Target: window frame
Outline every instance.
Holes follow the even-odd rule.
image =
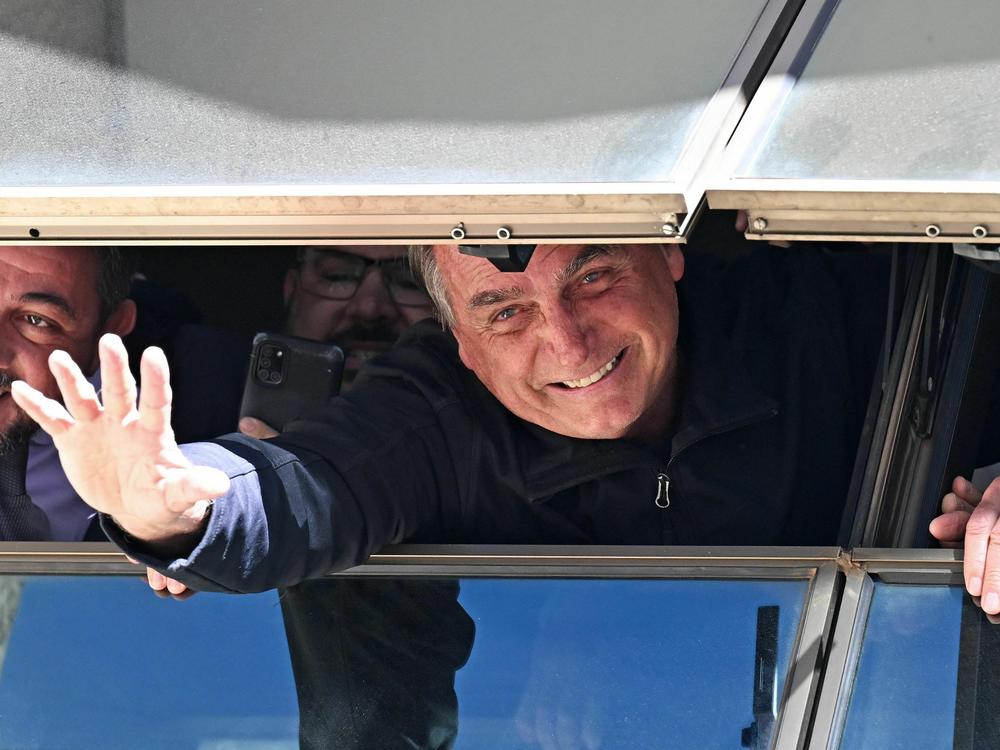
[[[767,0],[739,49],[734,51],[731,66],[697,121],[674,166],[670,182],[478,184],[348,185],[133,187],[0,187],[0,239],[27,243],[117,243],[184,244],[218,242],[245,244],[256,242],[299,244],[376,243],[423,244],[469,240],[481,244],[508,242],[497,233],[504,228],[521,243],[562,242],[684,242],[702,209],[709,165],[717,161],[804,0]]]
[[[955,242],[1000,243],[1000,181],[934,180],[785,179],[738,176],[745,162],[782,114],[787,98],[797,83],[842,0],[806,0],[763,82],[759,86],[705,194],[712,209],[735,209],[748,211],[747,238],[777,241],[823,241],[936,243]]]
[[[961,551],[948,549],[895,549],[857,548],[846,559],[846,580],[832,637],[821,694],[816,706],[809,747],[833,750],[839,747],[846,722],[876,582],[946,586],[964,585]]]
[[[790,659],[790,667],[775,721],[773,748],[801,748],[809,729],[809,718],[823,677],[824,663],[842,585],[843,556],[838,548],[682,547],[427,545],[394,545],[371,557],[366,564],[330,575],[345,576],[470,578],[474,577],[535,578],[738,580],[807,580],[809,584]],[[0,574],[33,575],[135,576],[143,572],[113,545],[104,543],[21,543],[0,543]]]

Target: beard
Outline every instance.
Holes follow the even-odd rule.
[[[37,424],[18,406],[14,419],[6,425],[0,426],[0,457],[7,455],[13,451],[22,447],[28,441],[38,428]],[[0,393],[6,393],[9,399],[10,384],[15,380],[20,379],[17,375],[3,369],[0,373]]]

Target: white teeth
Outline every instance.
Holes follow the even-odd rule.
[[[570,388],[581,388],[593,384],[601,379],[615,367],[619,359],[618,355],[606,364],[590,375],[577,380],[562,381],[562,384]]]

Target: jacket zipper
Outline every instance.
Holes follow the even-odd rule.
[[[654,502],[657,507],[664,509],[668,508],[670,504],[669,491],[669,478],[667,474],[661,472],[657,474],[658,490]]]
[[[690,447],[710,437],[747,426],[774,417],[779,413],[777,409],[773,408],[765,413],[759,413],[739,421],[727,424],[704,433],[680,447],[669,459],[666,470],[657,474],[657,494],[653,503],[659,508],[666,509],[670,507],[670,481],[669,472],[677,458]]]

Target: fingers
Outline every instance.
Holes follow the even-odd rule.
[[[93,385],[89,383],[78,366],[66,351],[56,350],[50,354],[48,362],[51,371],[60,390],[65,408],[78,422],[89,422],[98,418],[102,412],[102,408],[99,402]]]
[[[960,511],[970,515],[976,505],[966,501],[953,492],[944,496],[941,505],[941,509],[942,513],[951,513]]]
[[[136,384],[128,365],[128,354],[120,338],[112,334],[106,334],[100,338],[99,347],[101,368],[102,400],[105,411],[114,419],[118,421],[123,420],[135,410],[137,393]]]
[[[996,625],[1000,624],[1000,615],[995,615],[993,614],[983,613],[986,614],[987,619],[992,625]],[[975,605],[981,608],[982,606],[981,599],[978,597],[973,597],[973,601]]]
[[[195,592],[191,590],[184,584],[174,579],[168,577],[151,568],[146,569],[148,586],[158,595],[164,596],[168,595],[177,600],[184,600],[193,596]]]
[[[140,363],[140,372],[142,387],[139,397],[139,420],[142,427],[154,433],[163,433],[170,429],[170,419],[172,394],[169,382],[169,370],[166,358],[162,350],[156,347],[151,347],[144,350]]]
[[[278,436],[278,432],[262,421],[253,417],[244,417],[239,420],[239,430],[242,434],[259,439],[268,439]]]
[[[967,503],[973,506],[978,505],[982,498],[983,494],[967,479],[961,476],[957,476],[953,479],[952,486],[952,492],[958,499]]]
[[[1000,614],[1000,547],[999,540],[996,539],[990,544],[987,553],[985,571],[983,578],[981,608],[989,615],[995,615]]]
[[[992,484],[983,499],[972,513],[966,527],[964,563],[964,576],[967,589],[974,596],[982,596],[983,609],[990,614],[1000,614],[1000,540],[1000,527],[997,522],[1000,517],[1000,494]]]
[[[22,409],[51,436],[56,437],[62,434],[72,427],[74,420],[62,405],[55,401],[46,397],[41,393],[23,381],[14,381],[11,386],[11,395],[17,405]]]
[[[959,546],[965,537],[966,529],[971,513],[964,510],[956,510],[944,514],[932,520],[929,529],[932,536],[944,546]]]
[[[153,591],[157,592],[166,590],[168,578],[152,568],[147,567],[146,571],[147,581],[149,586]]]

